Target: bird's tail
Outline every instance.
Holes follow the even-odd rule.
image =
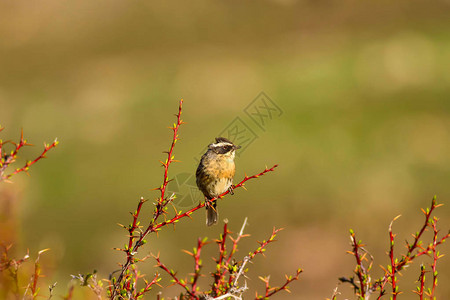
[[[216,224],[217,224],[218,220],[218,218],[217,205],[215,201],[211,204],[206,206],[207,212],[206,225],[209,226]]]

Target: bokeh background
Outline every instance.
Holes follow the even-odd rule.
[[[127,224],[140,196],[153,200],[158,194],[149,190],[160,185],[163,169],[158,165],[171,141],[170,126],[180,98],[185,100],[183,117],[187,124],[182,127],[175,155],[182,163],[174,164],[170,176],[194,173],[199,152],[238,116],[259,136],[236,160],[238,180],[276,163],[280,165],[276,172],[248,183],[247,191],[240,189],[220,203],[220,217],[228,219],[231,230],[238,231],[245,217],[249,218],[247,232],[252,235],[244,241],[239,255],[243,256],[257,245],[255,241],[267,238],[274,226],[285,228],[267,251],[266,258],[258,257],[250,267],[249,296],[264,285],[256,276],[270,274],[274,285],[281,283],[285,275],[302,266],[301,281],[291,284],[292,293],[279,295],[274,299],[323,299],[330,297],[340,277],[352,275],[354,258],[344,252],[349,249],[348,229],[353,228],[375,258],[375,266],[387,264],[388,224],[396,215],[403,214],[394,226],[398,239],[398,251],[404,251],[401,243],[420,227],[423,218],[419,208],[429,206],[433,194],[446,205],[438,211],[443,231],[448,231],[450,214],[450,30],[448,1],[235,1],[145,2],[85,1],[0,1],[0,124],[6,128],[1,134],[2,139],[18,139],[22,127],[28,140],[37,145],[22,152],[22,162],[40,153],[42,141],[60,140],[60,146],[48,154],[49,158],[32,168],[29,177],[22,174],[13,178],[13,184],[0,184],[3,207],[2,217],[9,227],[2,231],[3,239],[13,243],[16,255],[51,248],[42,258],[47,283],[58,281],[56,295],[66,294],[71,275],[96,270],[105,279],[125,257],[111,248],[124,246],[126,234],[116,223]],[[161,259],[182,274],[192,271],[192,262],[180,249],[192,249],[198,236],[216,238],[222,227],[205,228],[203,211],[184,221],[174,230],[169,228],[149,240],[142,254],[161,252]],[[243,111],[262,90],[283,110],[261,129]],[[447,256],[440,261],[438,299],[450,299],[450,262]],[[416,299],[412,291],[419,274],[419,261],[412,265],[401,281],[402,299]],[[340,284],[341,299],[351,296],[351,287]],[[152,261],[143,265],[144,272],[151,275],[154,271]],[[77,298],[84,299],[92,295],[77,288]],[[203,260],[209,264],[215,245]],[[441,252],[449,252],[448,244]],[[167,296],[175,296],[174,288]],[[375,277],[381,273],[376,267]]]

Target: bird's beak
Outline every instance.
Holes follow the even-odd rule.
[[[239,145],[234,145],[234,149],[237,150],[235,149],[239,149],[242,147]]]

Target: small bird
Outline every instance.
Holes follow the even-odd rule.
[[[235,155],[235,151],[242,147],[234,145],[229,139],[218,137],[214,140],[217,142],[209,145],[205,154],[201,157],[199,165],[196,172],[196,182],[198,187],[205,197],[206,201],[207,216],[206,221],[207,227],[217,223],[218,219],[217,204],[215,200],[210,204],[210,200],[220,195],[228,190],[233,194],[233,178],[235,174],[235,165],[234,161]]]

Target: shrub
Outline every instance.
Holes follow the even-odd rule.
[[[259,246],[249,252],[246,256],[238,257],[237,252],[241,240],[249,235],[244,234],[247,218],[239,231],[234,236],[228,226],[228,221],[224,222],[223,231],[212,243],[206,238],[198,238],[192,251],[183,251],[192,258],[193,271],[186,276],[181,276],[174,270],[163,262],[158,254],[141,256],[140,251],[152,236],[185,218],[189,218],[206,206],[204,202],[186,211],[178,210],[173,204],[176,195],[169,195],[167,188],[169,181],[169,167],[175,162],[174,149],[179,139],[179,130],[183,122],[181,118],[183,101],[181,99],[175,121],[172,127],[172,141],[165,160],[161,162],[163,169],[163,180],[160,186],[154,189],[160,193],[153,207],[153,216],[149,219],[145,219],[140,215],[147,200],[140,198],[129,225],[119,225],[126,230],[128,236],[124,248],[114,248],[125,254],[124,262],[120,264],[120,270],[111,274],[109,279],[99,279],[96,272],[86,274],[72,275],[73,283],[90,288],[98,299],[142,299],[156,285],[166,287],[172,284],[180,287],[181,293],[172,299],[213,300],[227,299],[242,300],[248,288],[244,277],[248,270],[248,264],[255,256],[264,254],[268,245],[273,242],[281,229],[274,229],[267,239],[259,242]],[[449,233],[441,235],[437,225],[439,220],[432,214],[439,207],[434,196],[430,208],[422,210],[425,216],[424,224],[413,236],[413,240],[406,243],[406,253],[397,258],[394,253],[396,242],[392,228],[397,216],[391,223],[388,230],[389,242],[388,256],[390,263],[382,268],[383,276],[374,280],[371,275],[374,259],[367,250],[362,241],[357,239],[354,231],[350,229],[351,250],[347,252],[354,256],[356,263],[353,276],[338,278],[341,282],[350,284],[353,288],[355,296],[359,299],[366,300],[373,296],[380,300],[387,295],[394,300],[401,294],[398,275],[419,256],[430,256],[430,263],[428,267],[421,265],[417,289],[413,292],[421,299],[435,299],[438,273],[437,268],[438,259],[442,256],[437,249],[449,238]],[[40,289],[41,268],[39,258],[47,249],[38,252],[33,264],[28,253],[19,259],[10,258],[11,245],[3,245],[0,260],[0,298],[5,299],[13,298],[34,299],[43,295]],[[0,141],[0,182],[8,182],[13,175],[28,171],[31,166],[46,156],[47,152],[58,145],[57,139],[51,144],[44,144],[44,151],[33,160],[26,162],[24,166],[8,173],[10,166],[15,162],[22,147],[29,146],[22,133],[18,143]],[[280,292],[289,290],[288,284],[298,279],[303,270],[297,269],[293,275],[286,275],[283,285],[274,287],[270,285],[269,277],[259,277],[264,283],[263,291],[256,294],[254,299],[268,299]],[[204,248],[215,243],[218,250],[214,259],[215,268],[210,274],[211,281],[208,290],[200,289],[199,282],[204,277],[202,255]],[[170,283],[163,283],[161,275],[157,272],[151,278],[140,273],[139,265],[148,259],[156,262],[156,268],[170,277]],[[245,176],[234,188],[243,187],[249,181],[260,177],[274,171],[277,164],[251,176]],[[73,299],[75,284],[71,284],[65,299]],[[431,241],[426,241],[423,234],[428,230],[433,231]],[[49,286],[47,298],[52,298],[56,283]],[[340,296],[336,287],[331,299],[335,300]],[[12,151],[8,153],[4,149],[7,144],[13,145]],[[221,200],[230,192],[227,191],[213,200]],[[164,299],[164,287],[163,292],[156,295],[156,299]],[[425,278],[429,272],[431,280]]]

